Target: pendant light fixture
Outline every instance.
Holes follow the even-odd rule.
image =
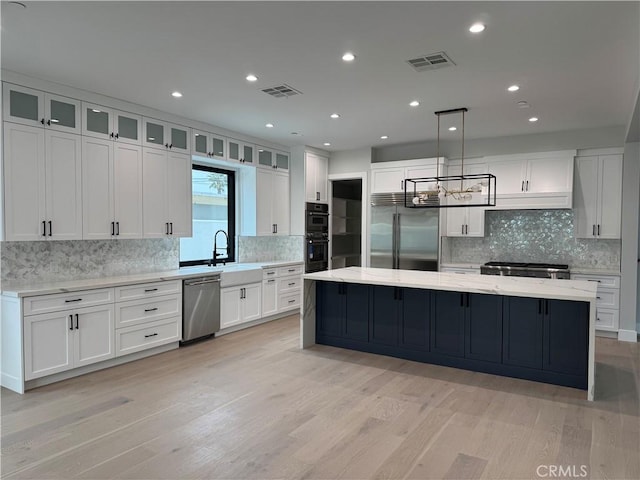
[[[405,199],[405,207],[412,208],[440,208],[463,207],[490,207],[496,205],[496,177],[490,173],[482,174],[465,174],[464,163],[465,113],[469,110],[466,108],[453,109],[434,112],[437,117],[436,176],[419,178],[406,179],[404,183]],[[461,162],[460,175],[440,176],[440,116],[461,113]]]

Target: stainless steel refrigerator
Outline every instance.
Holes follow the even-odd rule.
[[[439,208],[404,208],[404,193],[386,193],[371,195],[371,214],[370,245],[371,249],[370,266],[380,268],[438,271],[438,250],[439,236],[438,232],[439,218]]]

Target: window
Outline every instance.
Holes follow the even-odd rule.
[[[235,172],[211,167],[194,164],[192,169],[193,221],[193,237],[180,239],[180,266],[187,266],[208,264],[212,258],[214,245],[214,236],[217,231],[222,230],[228,234],[228,245],[226,235],[218,232],[216,245],[219,261],[235,262]]]

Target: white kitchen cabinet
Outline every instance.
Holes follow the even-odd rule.
[[[622,155],[617,154],[613,155],[587,156],[576,157],[574,210],[575,216],[575,234],[577,238],[590,238],[617,239],[621,237],[622,169]]]
[[[299,308],[301,301],[303,264],[295,264],[281,267],[265,268],[263,272],[262,295],[262,317],[266,317]]]
[[[485,208],[477,206],[473,207],[459,206],[461,207],[454,207],[446,208],[446,236],[451,237],[484,237],[485,212]],[[486,173],[487,165],[483,163],[464,165],[464,172],[461,171],[461,166],[457,163],[453,163],[448,166],[447,175],[452,176],[464,174],[466,175]],[[468,200],[461,200],[457,199],[452,196],[447,196],[445,201],[451,205],[463,205],[466,203],[481,203],[484,201],[477,197],[478,193],[475,193],[476,197]],[[463,181],[463,188],[469,188],[475,183],[472,179]],[[456,188],[455,182],[448,182],[448,188]]]
[[[212,158],[225,160],[227,157],[227,141],[225,137],[217,134],[196,130],[192,130],[192,154]]]
[[[262,290],[262,316],[266,317],[274,314],[278,313],[278,282],[276,278],[269,278],[264,280],[263,279]]]
[[[157,149],[151,149],[143,148],[143,224],[144,238],[156,238],[169,236],[184,237],[191,236],[192,228],[191,160],[189,155],[180,154],[172,151],[168,152]]]
[[[492,209],[533,209],[556,208],[571,208],[572,204],[573,180],[574,171],[573,164],[573,156],[576,151],[561,151],[545,153],[512,155],[487,158],[489,172],[496,176],[496,185],[497,205]]]
[[[24,345],[25,365],[25,379],[29,380],[115,357],[114,330],[114,304],[108,304],[28,316],[24,316],[25,341]]]
[[[221,329],[259,319],[261,316],[261,298],[262,282],[240,286],[228,287],[220,289]]]
[[[117,110],[107,107],[86,102],[82,102],[83,119],[82,128],[82,135],[118,142],[129,143],[136,145],[141,145],[142,129],[142,116]]]
[[[443,159],[440,160],[440,169],[438,170],[435,157],[427,159],[418,159],[395,162],[388,162],[373,164],[371,170],[371,193],[385,193],[404,192],[406,179],[411,179],[435,177],[438,173],[444,177]]]
[[[619,312],[620,276],[614,275],[577,274],[571,273],[571,280],[580,280],[594,282],[598,284],[597,288],[596,307],[596,329],[603,331],[617,332],[619,328]]]
[[[81,133],[80,116],[80,101],[74,99],[16,85],[5,83],[3,87],[3,103],[4,109],[3,114],[4,120],[21,124],[76,134]]]
[[[277,169],[285,172],[289,172],[289,154],[287,153],[264,147],[257,145],[258,159],[257,167],[266,168]]]
[[[242,163],[246,163],[251,165],[255,165],[255,146],[251,144],[233,139],[228,139],[228,159]]]
[[[82,148],[83,223],[83,239],[142,238],[142,148],[136,145],[116,142],[90,137],[83,137]]]
[[[191,149],[190,145],[191,133],[190,128],[165,122],[160,120],[143,117],[143,147],[154,148],[191,155]]]
[[[305,198],[307,202],[313,202],[328,203],[328,158],[316,154],[311,152],[305,152]]]
[[[256,208],[257,236],[276,235],[289,235],[290,212],[289,201],[289,176],[286,172],[281,172],[275,169],[263,170],[265,169],[257,169],[256,176],[256,197],[257,203]]]
[[[372,169],[371,173],[372,177],[372,185],[371,189],[372,193],[383,193],[404,192],[405,168],[383,168],[381,169]]]
[[[9,241],[42,240],[73,240],[82,238],[81,161],[81,136],[62,132],[6,122],[4,126],[4,174],[5,204],[5,239]]]

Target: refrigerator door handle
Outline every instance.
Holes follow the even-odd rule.
[[[392,243],[391,247],[392,261],[392,269],[396,269],[396,216],[395,212],[392,216]]]
[[[396,250],[395,254],[396,260],[396,269],[399,269],[400,265],[400,253],[401,227],[400,229],[401,221],[401,215],[399,212],[397,215],[396,226],[396,230],[395,234],[396,240]]]

